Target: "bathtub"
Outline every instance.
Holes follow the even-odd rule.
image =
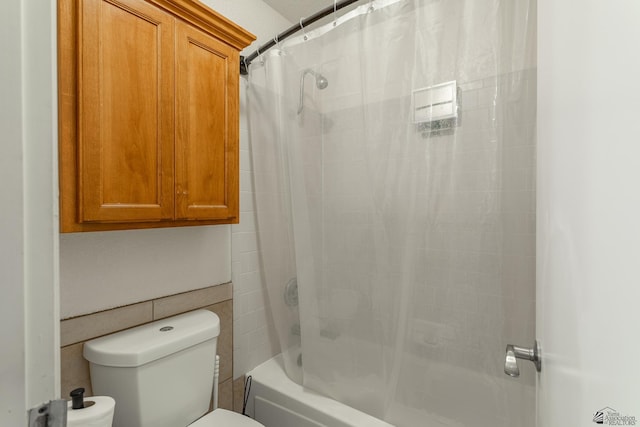
[[[394,426],[334,400],[307,389],[289,379],[284,370],[282,356],[278,355],[257,367],[247,374],[252,376],[252,384],[247,409],[248,414],[267,427],[394,427]]]
[[[420,410],[394,403],[387,409],[387,417],[395,424],[390,424],[298,385],[285,374],[281,354],[254,369],[247,375],[252,375],[252,387],[247,407],[249,414],[267,427],[384,427],[405,426],[436,427],[494,427],[500,425],[517,425],[521,427],[533,427],[535,423],[535,370],[525,369],[517,382],[505,375],[494,376],[483,374],[449,364],[444,364],[406,355],[406,364],[412,367],[410,372],[413,383],[404,378],[405,384],[415,390],[433,391],[420,404]]]

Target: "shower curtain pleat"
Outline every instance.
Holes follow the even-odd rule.
[[[248,101],[260,254],[268,292],[288,375],[303,385],[398,426],[534,426],[535,373],[526,369],[517,381],[502,374],[506,343],[530,343],[535,339],[535,125],[536,100],[535,57],[535,0],[377,0],[303,36],[288,40],[250,64]],[[457,121],[453,127],[437,128],[452,122],[414,123],[414,91],[455,80],[460,100]],[[300,83],[306,69],[323,75],[329,84],[322,90],[309,78]],[[294,291],[297,280],[297,304],[284,297]],[[304,109],[298,114],[300,89],[304,98]]]

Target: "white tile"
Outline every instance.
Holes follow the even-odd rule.
[[[240,268],[241,264],[239,260],[232,259],[232,281],[235,286],[239,280],[240,272]],[[236,291],[234,287],[234,295]]]
[[[238,294],[242,294],[250,292],[261,288],[261,279],[258,270],[250,273],[240,274],[237,286]]]
[[[262,289],[261,289],[248,293],[248,307],[249,311],[253,311],[264,310],[267,301],[265,301],[264,296]]]
[[[254,199],[254,192],[242,191],[240,193],[240,212],[255,212]]]
[[[240,220],[239,224],[234,225],[232,229],[232,233],[251,232],[255,232],[257,228],[257,221],[255,212],[240,212]]]
[[[255,314],[256,318],[257,325],[263,325],[268,323],[269,319],[266,311],[263,305],[262,307],[252,312],[252,314]]]
[[[462,92],[462,96],[461,100],[463,112],[476,108],[477,108],[478,104],[478,90],[467,90]]]
[[[241,130],[243,129],[248,130],[249,126],[247,114],[247,107],[246,109],[247,104],[246,87],[247,84],[245,79],[241,79],[240,90],[240,109],[239,126]]]
[[[250,136],[248,128],[242,128],[241,126],[239,134],[240,142],[240,148],[243,150],[249,150],[249,140]]]
[[[247,333],[256,329],[258,323],[257,322],[258,316],[257,318],[256,312],[250,312],[245,315],[238,317],[238,319],[234,322],[239,334],[242,335]]]
[[[250,171],[253,169],[252,166],[251,157],[250,153],[248,149],[240,149],[240,170],[243,171]]]
[[[232,255],[232,259],[238,259],[238,255],[244,252],[258,251],[257,242],[257,237],[255,232],[239,232],[232,235],[232,249],[234,253]]]
[[[253,191],[253,175],[251,171],[247,170],[241,170],[240,173],[240,191],[254,192]]]
[[[500,101],[497,95],[497,87],[493,86],[487,87],[482,89],[478,90],[478,95],[477,106],[493,106],[495,102],[500,102]]]
[[[233,296],[236,301],[236,312],[233,313],[237,315],[233,317],[240,319],[250,313],[249,306],[249,295],[250,294],[246,293],[238,294]]]
[[[473,81],[461,83],[459,85],[463,91],[470,91],[479,89],[483,87],[483,81],[481,80],[475,80]]]
[[[248,252],[240,254],[240,260],[241,264],[240,269],[241,274],[255,272],[259,270],[260,264],[259,256],[259,252],[256,251],[252,252]]]

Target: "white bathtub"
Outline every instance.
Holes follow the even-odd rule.
[[[406,365],[413,367],[409,372],[411,379],[403,379],[405,385],[413,390],[426,390],[432,392],[422,397],[417,409],[394,403],[387,409],[387,417],[395,424],[390,424],[298,385],[285,374],[282,359],[280,355],[259,366],[249,373],[253,379],[250,397],[247,407],[248,413],[267,427],[392,427],[396,426],[445,427],[491,427],[507,425],[516,425],[520,427],[531,427],[535,425],[535,370],[525,369],[522,376],[517,381],[505,375],[493,376],[476,372],[448,364],[443,364],[407,356]]]
[[[250,396],[247,406],[247,413],[267,427],[394,427],[394,426],[334,400],[309,390],[290,380],[284,371],[282,359],[279,355],[257,367],[247,374],[252,376],[252,384]]]

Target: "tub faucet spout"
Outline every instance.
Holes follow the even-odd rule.
[[[506,348],[506,353],[504,371],[506,374],[512,377],[519,377],[520,371],[518,366],[517,359],[529,360],[529,361],[533,362],[536,367],[537,372],[541,372],[541,363],[539,345],[535,340],[533,348],[527,348],[509,344]]]

